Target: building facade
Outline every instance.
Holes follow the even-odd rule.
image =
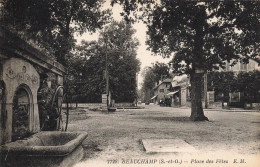
[[[190,107],[191,105],[191,87],[189,78],[186,74],[181,76],[176,76],[171,79],[164,80],[154,87],[154,95],[152,98],[152,102],[159,105],[161,101],[165,101],[169,100],[170,106],[175,107],[187,106]],[[246,92],[235,92],[229,93],[229,98],[227,102],[223,100],[223,94],[218,94],[215,90],[208,89],[207,85],[211,84],[207,79],[206,75],[204,75],[204,84],[202,94],[202,99],[203,107],[214,108],[221,108],[226,106],[235,107],[244,107],[245,103],[244,99]],[[234,61],[227,62],[224,69],[220,68],[217,72],[233,72],[235,76],[241,72],[260,71],[260,67],[256,61],[250,59],[248,64],[244,64],[239,62],[233,65]],[[257,108],[258,104],[252,104],[252,108]],[[260,92],[258,91],[259,96],[260,98]]]
[[[63,86],[63,75],[65,72],[65,68],[55,60],[51,59],[47,53],[34,46],[11,32],[6,30],[4,34],[0,34],[0,111],[0,145],[11,142],[13,140],[26,137],[28,134],[35,133],[40,131],[40,116],[43,110],[41,110],[39,103],[39,98],[42,92],[40,92],[45,85],[54,89],[58,86]]]
[[[159,81],[159,84],[157,85],[153,88],[154,92],[154,96],[151,99],[154,104],[159,104],[168,100],[167,94],[170,93],[171,82],[172,80],[168,78],[169,79],[162,80],[164,81]]]

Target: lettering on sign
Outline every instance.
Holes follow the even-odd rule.
[[[32,74],[31,76],[27,73],[25,72],[27,71],[25,66],[23,66],[22,71],[23,72],[15,73],[15,71],[10,67],[7,68],[6,76],[11,79],[16,79],[20,82],[32,82],[32,84],[38,84],[39,80],[38,77]]]

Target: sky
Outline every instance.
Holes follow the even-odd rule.
[[[143,82],[143,79],[141,75],[142,71],[146,66],[150,66],[157,61],[160,62],[167,63],[171,60],[169,59],[165,59],[160,56],[155,56],[151,54],[153,53],[147,50],[147,46],[145,45],[146,37],[146,31],[147,29],[145,24],[141,22],[138,23],[135,23],[133,26],[134,29],[136,29],[136,32],[134,36],[136,38],[139,40],[140,44],[137,51],[137,58],[140,60],[141,64],[141,69],[138,75],[138,89],[142,88],[141,87],[141,83]],[[120,5],[116,4],[113,7],[113,9],[110,5],[110,2],[107,0],[102,8],[107,9],[109,8],[112,9],[113,15],[112,14],[113,19],[117,21],[120,21],[124,18],[119,14],[123,11]],[[98,35],[99,33],[98,32],[93,34],[87,33],[86,33],[81,36],[76,36],[77,41],[78,45],[83,39],[87,41],[96,40],[98,39]]]

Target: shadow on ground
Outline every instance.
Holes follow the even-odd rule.
[[[148,120],[163,121],[176,121],[187,122],[191,122],[189,118],[190,117],[157,117],[147,116],[149,117],[145,117],[133,118],[136,119],[144,119]]]
[[[82,146],[84,150],[85,153],[83,159],[86,159],[95,157],[99,152],[103,151],[103,150],[99,148],[99,144],[100,145],[98,142],[94,141],[88,141],[86,139]]]

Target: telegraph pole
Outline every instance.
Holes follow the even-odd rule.
[[[108,111],[109,103],[109,81],[108,66],[108,62],[107,47],[107,38],[106,34],[104,34],[105,40],[105,52],[106,60],[105,64],[106,62],[105,71],[106,85],[106,92],[107,100],[106,101],[107,109]]]

